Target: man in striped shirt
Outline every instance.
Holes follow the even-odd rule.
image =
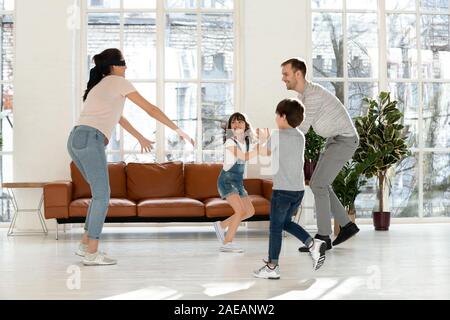
[[[356,234],[359,230],[355,223],[351,222],[344,208],[335,194],[331,186],[336,177],[347,161],[351,159],[359,143],[359,138],[352,120],[344,105],[330,92],[321,86],[306,80],[307,68],[305,62],[297,58],[292,58],[282,63],[282,81],[286,83],[287,89],[296,91],[305,108],[305,118],[303,123],[298,127],[305,135],[311,126],[317,134],[327,139],[324,151],[320,157],[310,181],[310,187],[314,195],[317,220],[318,232],[315,237],[327,243],[327,250],[331,249],[333,245],[338,245]],[[332,232],[331,225],[331,213],[342,228],[335,240],[331,242],[330,236]],[[309,252],[308,248],[300,247],[300,252]]]

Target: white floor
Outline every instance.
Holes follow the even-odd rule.
[[[299,242],[291,236],[285,237],[280,259],[281,280],[265,280],[253,278],[252,271],[262,265],[261,259],[265,257],[268,245],[267,231],[241,229],[236,240],[247,250],[244,254],[227,254],[218,252],[218,243],[211,225],[200,227],[134,228],[106,228],[102,249],[119,260],[119,265],[106,267],[84,267],[73,253],[81,234],[81,229],[75,229],[61,236],[57,242],[51,233],[47,236],[28,236],[6,237],[6,229],[0,229],[0,299],[226,299],[429,299],[450,299],[450,224],[430,224],[392,225],[389,232],[376,232],[371,225],[362,225],[360,233],[354,238],[328,252],[324,266],[314,273],[309,255],[298,253]]]

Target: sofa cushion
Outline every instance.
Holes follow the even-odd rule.
[[[125,166],[126,166],[124,162],[118,162],[116,163],[108,163],[108,168],[110,184],[111,198],[127,198]],[[71,176],[73,184],[73,199],[88,198],[92,198],[91,191],[89,185],[83,177],[79,170],[72,161],[70,165],[71,172]]]
[[[186,163],[184,168],[185,188],[185,193],[187,197],[199,200],[203,200],[209,198],[214,198],[219,197],[217,186],[217,180],[221,170],[222,170],[223,164],[210,164],[202,163],[204,164],[194,163]]]
[[[129,217],[136,216],[136,204],[130,200],[124,199],[119,199],[111,198],[109,202],[109,208],[107,214],[108,217]],[[69,217],[86,217],[88,207],[91,201],[91,198],[82,198],[74,201],[70,204],[69,211]]]
[[[137,163],[128,163],[126,170],[127,178],[128,198],[132,200],[138,201],[150,198],[175,197],[184,197],[184,191],[183,162],[169,162],[160,164],[156,163],[147,164]]]
[[[204,201],[206,213],[206,217],[211,218],[222,217],[226,217],[230,216],[234,213],[233,210],[226,200],[223,200],[219,198],[211,198]],[[250,195],[249,197],[255,209],[255,215],[270,215],[270,202],[266,199],[259,195]]]
[[[138,203],[137,208],[137,215],[140,217],[202,217],[205,215],[204,206],[202,202],[193,199],[180,197],[170,198],[150,199],[144,200]]]
[[[247,191],[249,195],[262,195],[262,190],[261,179],[244,179],[244,186]]]

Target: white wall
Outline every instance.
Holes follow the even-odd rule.
[[[243,102],[243,110],[249,117],[254,127],[261,127],[276,128],[275,119],[275,108],[279,101],[287,97],[295,97],[296,93],[287,91],[285,85],[281,80],[281,63],[292,57],[298,56],[308,59],[308,47],[307,32],[309,25],[307,4],[308,0],[281,0],[277,1],[263,0],[243,0],[243,15],[242,30],[244,57],[242,64],[244,73]],[[260,175],[259,165],[249,165],[247,176],[255,177]]]
[[[74,0],[16,0],[16,48],[14,86],[15,90],[14,103],[14,181],[49,181],[68,178],[69,174],[68,168],[69,158],[66,149],[66,142],[68,134],[73,123],[73,90],[74,86],[73,75],[73,31],[67,27],[68,9]],[[36,206],[39,196],[39,192],[35,190],[19,192],[19,204],[29,207]],[[38,226],[36,218],[27,213],[27,221],[18,221],[18,225],[24,228]]]
[[[73,107],[76,96],[77,77],[79,67],[75,62],[77,55],[76,33],[67,26],[69,9],[74,0],[16,0],[16,47],[15,90],[14,173],[15,181],[49,181],[69,178],[69,157],[66,150],[66,140],[73,123]],[[282,98],[295,95],[286,91],[284,84],[281,80],[281,62],[293,56],[302,56],[306,58],[308,45],[307,32],[309,25],[307,18],[307,0],[242,0],[241,30],[243,83],[241,87],[242,97],[242,110],[247,113],[255,127],[275,127],[274,116],[275,106]],[[19,200],[26,204],[36,202],[38,194],[34,192],[26,192]],[[29,216],[26,221],[17,222],[23,228],[40,228],[33,216]],[[249,168],[249,176],[258,175],[258,170],[253,166]]]

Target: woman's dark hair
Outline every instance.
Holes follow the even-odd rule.
[[[244,121],[245,123],[245,140],[248,151],[251,141],[252,143],[253,135],[251,125],[244,114],[237,112],[233,114],[232,114],[229,119],[226,126],[224,127],[223,142],[225,143],[227,139],[232,138],[233,134],[231,130],[231,126],[232,122],[236,120],[239,121]]]
[[[120,50],[115,48],[111,48],[105,50],[98,54],[94,55],[93,60],[95,67],[90,70],[90,75],[86,90],[83,97],[83,101],[85,101],[91,89],[100,82],[103,78],[111,73],[111,66],[119,61],[123,60],[123,56]]]

